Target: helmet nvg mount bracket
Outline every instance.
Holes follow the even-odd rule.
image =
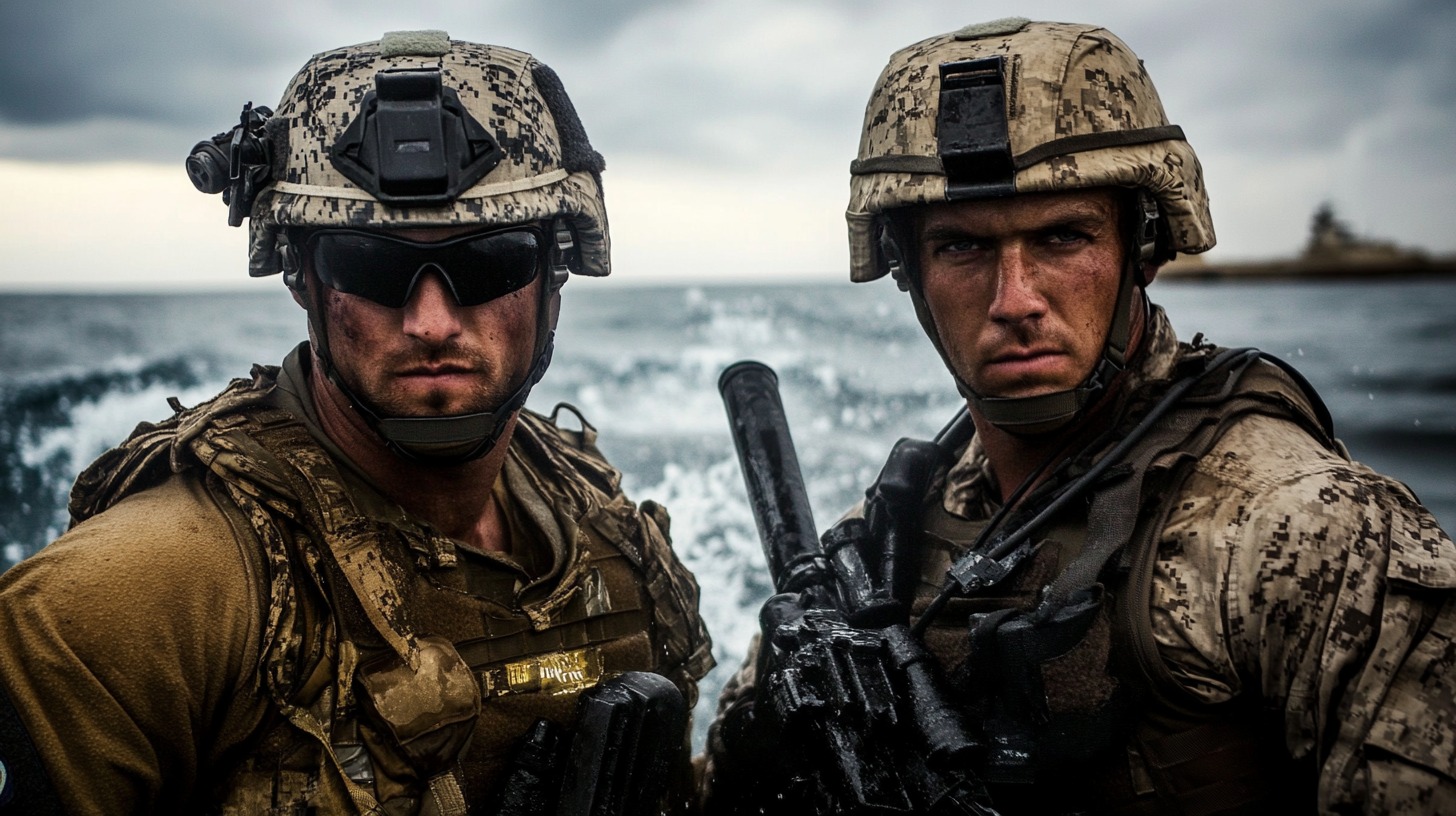
[[[557,74],[528,54],[504,47],[452,40],[442,31],[387,32],[380,40],[315,54],[294,77],[275,111],[248,106],[238,127],[196,146],[187,163],[189,174],[202,192],[225,192],[236,225],[249,216],[249,271],[254,277],[284,272],[286,282],[303,296],[323,371],[393,450],[406,458],[439,463],[463,462],[488,452],[549,363],[554,340],[555,299],[569,272],[601,277],[610,273],[609,235],[601,185],[602,157],[593,149]],[[320,293],[304,291],[299,258],[291,235],[320,227],[379,229],[540,223],[551,240],[537,307],[537,330],[530,372],[503,404],[485,413],[438,417],[388,417],[341,380],[333,363]]]
[[[463,106],[455,89],[443,87],[438,67],[386,69],[376,75],[376,90],[365,93],[359,114],[330,148],[330,158],[341,174],[383,203],[399,206],[447,205],[501,162],[501,148]]]
[[[919,287],[904,214],[911,208],[934,203],[991,199],[1020,194],[1096,188],[1127,188],[1127,248],[1118,301],[1100,361],[1080,386],[1064,392],[1028,398],[997,398],[975,394],[950,367],[960,390],[990,422],[1015,434],[1034,435],[1061,429],[1095,400],[1126,363],[1135,286],[1145,285],[1144,268],[1164,262],[1177,252],[1196,253],[1212,248],[1215,240],[1201,168],[1180,127],[1169,124],[1154,86],[1136,55],[1110,31],[1092,26],[1007,18],[964,28],[910,45],[892,55],[868,102],[857,158],[851,164],[851,198],[847,209],[852,281],[869,281],[891,273],[910,294],[921,323],[949,368],[950,362]]]

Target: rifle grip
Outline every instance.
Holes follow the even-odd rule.
[[[926,747],[928,764],[938,769],[947,770],[964,766],[980,745],[967,728],[958,708],[953,705],[928,651],[911,633],[906,625],[887,627],[882,631],[893,664],[902,674],[909,688],[907,696],[915,702],[910,708],[911,718]]]
[[[830,528],[821,539],[849,624],[857,628],[877,629],[907,620],[908,610],[891,596],[885,587],[875,582],[865,566],[861,549],[872,533],[868,522],[861,518],[848,518]]]
[[[560,797],[555,811],[558,816],[647,816],[655,814],[683,750],[688,711],[682,694],[670,680],[654,673],[630,671],[600,684],[579,698],[575,738],[569,748]]]

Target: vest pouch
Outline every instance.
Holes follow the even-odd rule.
[[[1128,703],[1112,673],[1110,625],[1100,586],[1075,591],[1064,605],[1027,612],[1007,610],[976,616],[971,623],[971,651],[966,674],[972,690],[980,692],[983,733],[988,746],[985,773],[988,783],[1027,784],[1037,781],[1039,773],[1085,760],[1123,743]]]
[[[374,757],[376,783],[381,799],[389,799],[388,789],[410,780],[387,780],[402,763],[421,780],[426,780],[437,798],[459,796],[459,786],[450,772],[469,744],[481,706],[480,690],[473,673],[450,641],[437,637],[419,638],[418,669],[413,669],[392,652],[363,663],[355,676],[366,713],[367,730],[382,738],[367,740],[371,753],[384,752],[388,755]]]

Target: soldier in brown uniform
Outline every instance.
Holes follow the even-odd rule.
[[[72,493],[73,529],[0,579],[0,810],[29,813],[491,813],[518,745],[539,717],[570,727],[583,692],[626,671],[655,672],[693,704],[697,681],[713,663],[693,578],[673,554],[663,507],[629,502],[584,419],[564,424],[521,407],[550,360],[560,289],[570,274],[608,275],[608,234],[600,183],[602,165],[555,73],[525,53],[427,32],[392,32],[381,40],[315,55],[293,80],[276,112],[245,107],[239,127],[197,147],[188,168],[200,189],[226,192],[234,226],[249,216],[251,274],[280,273],[307,314],[310,337],[278,367],[260,367],[213,399],[137,432],[82,473]],[[684,751],[666,805],[680,808],[692,786]],[[667,742],[685,746],[687,728]]]
[[[996,813],[1454,813],[1456,807],[1456,547],[1406,487],[1352,460],[1333,436],[1327,411],[1298,375],[1257,352],[1180,341],[1143,291],[1173,253],[1209,250],[1215,240],[1200,166],[1181,129],[1170,124],[1143,65],[1121,40],[1101,27],[1006,19],[927,39],[893,54],[872,95],[852,176],[848,216],[854,281],[895,276],[967,401],[974,437],[944,440],[945,457],[914,513],[910,615],[979,747],[958,770],[979,779]],[[821,755],[798,774],[776,775],[761,709],[775,704],[750,661],[726,691],[709,742],[706,794],[712,812],[774,812],[773,798],[828,766]],[[769,799],[741,796],[757,778]],[[773,737],[803,753],[793,733]]]

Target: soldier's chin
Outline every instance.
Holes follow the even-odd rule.
[[[1032,384],[1006,384],[994,385],[984,390],[976,389],[976,393],[983,398],[1008,399],[1020,399],[1043,396],[1069,390],[1077,384],[1063,385],[1059,383],[1040,382]]]
[[[485,395],[475,394],[465,397],[455,393],[434,391],[407,399],[393,399],[379,405],[387,415],[400,418],[428,418],[451,417],[496,412],[504,403],[509,396],[491,394]]]

